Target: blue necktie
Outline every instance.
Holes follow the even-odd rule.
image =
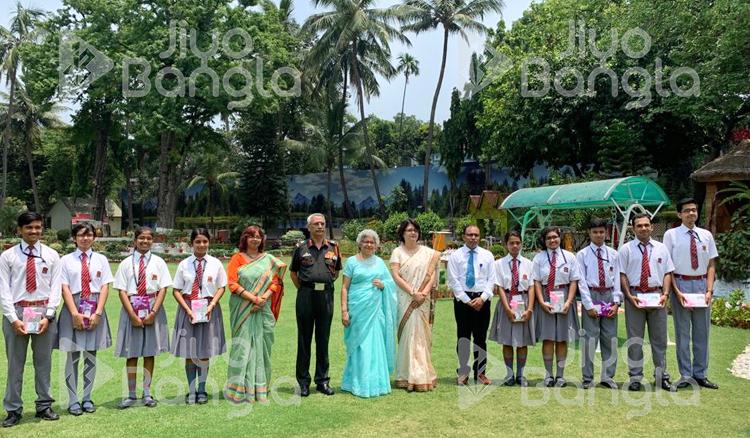
[[[467,265],[466,286],[470,289],[474,287],[475,283],[474,259],[475,250],[471,249],[469,253],[469,257]]]

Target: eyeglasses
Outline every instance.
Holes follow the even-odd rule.
[[[558,239],[561,237],[554,235],[556,236],[548,236],[544,238],[547,240],[553,240]]]
[[[464,235],[464,236],[469,237],[478,237],[481,236],[477,233],[475,233],[467,234],[469,233],[465,234]]]
[[[697,213],[697,208],[686,208],[682,210],[682,213]]]
[[[370,241],[362,241],[361,244],[361,245],[365,246],[363,245],[374,245],[377,243]]]

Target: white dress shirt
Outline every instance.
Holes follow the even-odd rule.
[[[510,292],[512,288],[512,255],[508,254],[494,262],[495,284],[503,288],[506,292]],[[533,283],[532,273],[533,271],[533,263],[528,259],[519,254],[517,258],[518,282],[518,291],[528,291]]]
[[[474,266],[475,282],[474,286],[470,289],[466,284],[467,267],[469,256],[469,248],[465,245],[452,253],[449,258],[447,266],[448,284],[454,295],[457,299],[465,303],[471,301],[466,292],[482,293],[481,297],[485,302],[490,300],[493,296],[494,282],[494,272],[493,267],[494,261],[494,257],[491,252],[478,246],[474,249],[475,253],[473,262]]]
[[[691,239],[688,228],[683,224],[678,227],[667,230],[664,235],[663,242],[670,254],[674,265],[674,273],[682,275],[694,276],[707,275],[709,260],[719,257],[714,239],[711,233],[707,230],[694,226],[692,230],[696,233],[696,245],[698,260],[698,269],[693,269],[691,263],[690,247]]]
[[[199,295],[200,298],[209,298],[213,297],[218,289],[227,286],[227,275],[221,262],[215,257],[205,254],[203,262],[203,273]],[[181,291],[183,294],[190,295],[197,275],[197,259],[193,254],[179,263],[175,274],[173,288]]]
[[[0,300],[4,315],[11,324],[18,319],[15,309],[15,303],[22,301],[37,301],[48,300],[46,316],[50,317],[55,315],[56,309],[61,300],[61,267],[60,258],[57,252],[51,248],[39,242],[35,243],[33,253],[34,257],[36,278],[36,289],[33,293],[26,292],[26,268],[29,246],[26,242],[22,241],[19,245],[14,246],[3,252],[0,256]]]
[[[599,278],[599,269],[598,265],[599,259],[598,250],[601,250],[601,258],[603,266],[605,283],[604,287],[613,289],[612,295],[613,301],[618,304],[622,302],[623,296],[620,283],[620,269],[617,251],[605,245],[599,247],[592,243],[578,252],[576,256],[577,261],[581,275],[581,280],[578,284],[580,292],[582,304],[586,310],[590,310],[594,308],[593,302],[591,298],[589,287],[597,288],[600,287]]]
[[[87,253],[87,261],[89,272],[91,293],[99,293],[103,285],[112,283],[114,279],[111,270],[108,260],[104,255],[88,250]],[[61,258],[62,269],[61,276],[61,284],[69,287],[72,294],[75,295],[80,293],[82,289],[81,278],[81,259],[82,251],[77,248],[74,252],[66,255]]]
[[[665,245],[660,242],[651,239],[646,246],[649,253],[649,266],[650,275],[648,281],[650,288],[663,286],[663,279],[665,274],[674,271],[674,266],[670,255]],[[636,239],[623,245],[618,251],[621,272],[627,276],[630,286],[639,287],[640,283],[643,246],[639,247],[640,241]]]
[[[577,261],[575,255],[568,251],[558,247],[556,250],[545,250],[538,253],[533,260],[533,269],[532,274],[533,280],[538,281],[545,287],[548,280],[553,252],[557,252],[556,259],[556,263],[555,284],[553,289],[558,289],[562,286],[581,279]]]
[[[172,285],[172,279],[165,261],[160,257],[151,253],[150,251],[142,255],[139,251],[134,251],[132,255],[123,260],[119,265],[115,275],[113,286],[116,289],[126,291],[128,295],[137,295],[137,283],[139,272],[140,257],[144,257],[146,266],[146,294],[151,295],[156,294],[161,288],[165,288]]]

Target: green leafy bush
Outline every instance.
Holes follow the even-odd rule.
[[[283,245],[292,246],[305,239],[304,232],[297,230],[291,230],[281,236],[281,240]]]
[[[456,218],[454,221],[454,236],[456,240],[461,241],[462,239],[462,233],[465,226],[470,225],[477,225],[477,220],[470,215],[467,215],[462,217]]]
[[[719,326],[741,328],[750,329],[750,306],[744,303],[745,292],[741,289],[736,289],[726,298],[715,298],[712,305],[711,316],[712,323]]]
[[[54,243],[49,243],[48,246],[55,251],[60,255],[64,255],[65,253],[63,252],[64,250],[63,244],[59,242],[52,242]]]
[[[750,246],[750,220],[735,213],[732,218],[730,231],[716,235],[716,242],[718,251],[721,256],[718,260],[717,267],[717,275],[724,280],[729,281],[744,280],[750,277]]]
[[[391,214],[386,220],[383,225],[383,235],[380,236],[383,241],[391,240],[395,241],[398,240],[397,231],[398,227],[404,220],[408,219],[408,214],[404,212],[397,212]]]
[[[343,239],[338,241],[337,241],[341,255],[346,256],[350,256],[355,254],[359,251],[355,241],[347,239]]]
[[[503,257],[507,254],[507,250],[505,246],[501,244],[493,244],[489,249],[495,258],[496,259]]]
[[[62,229],[56,231],[56,236],[58,241],[63,242],[67,242],[70,240],[71,236],[71,230],[69,229]]]
[[[419,225],[422,233],[423,239],[428,240],[430,239],[433,232],[442,230],[445,226],[444,220],[437,214],[434,212],[430,211],[419,214],[415,219]]]
[[[20,214],[27,210],[25,203],[17,198],[11,197],[7,197],[4,205],[2,209],[0,209],[0,232],[6,237],[14,235],[17,227],[17,219]]]
[[[400,245],[395,242],[381,242],[380,248],[378,252],[378,255],[385,260],[386,264],[387,264],[394,249]]]
[[[351,241],[355,241],[358,234],[361,230],[365,228],[364,224],[361,220],[357,219],[353,219],[346,222],[342,225],[342,231],[344,238]]]

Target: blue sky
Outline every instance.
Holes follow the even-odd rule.
[[[441,61],[442,34],[439,30],[418,35],[408,34],[413,46],[408,47],[396,42],[391,46],[394,65],[398,55],[407,52],[415,56],[420,62],[420,76],[410,79],[406,98],[405,113],[416,115],[419,119],[428,120]],[[436,121],[441,122],[449,117],[450,96],[451,90],[455,87],[462,91],[464,83],[468,81],[468,67],[471,53],[483,51],[484,36],[469,34],[469,44],[456,35],[449,42],[446,72],[436,112]],[[403,76],[399,76],[389,83],[382,79],[380,96],[372,98],[365,106],[366,113],[389,119],[393,118],[400,110],[404,81]],[[529,7],[532,0],[505,0],[506,5],[502,12],[502,17],[508,26],[522,16],[524,10]],[[294,18],[301,23],[316,10],[311,0],[295,0]],[[62,0],[22,0],[22,5],[53,11],[61,7]],[[4,1],[0,9],[0,23],[7,26],[16,1]],[[501,17],[496,14],[485,17],[483,23],[490,28],[494,28]],[[378,3],[378,7],[384,7],[397,2],[393,0],[386,0]],[[352,106],[349,111],[357,112]]]

